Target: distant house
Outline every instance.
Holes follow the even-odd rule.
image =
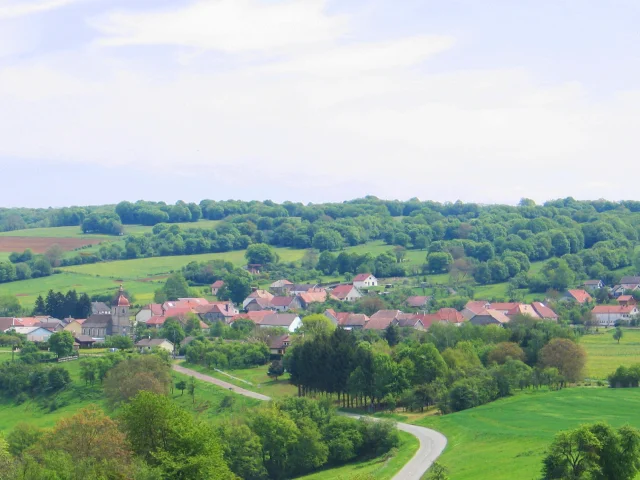
[[[411,308],[426,308],[431,300],[431,296],[409,296],[406,300],[406,305]]]
[[[378,286],[378,281],[376,277],[369,273],[362,273],[357,275],[353,279],[353,284],[357,289],[368,288]]]
[[[10,329],[19,334],[26,335],[28,341],[39,343],[48,341],[51,336],[53,332],[47,329],[40,327],[33,326],[31,327],[23,327],[17,326]]]
[[[638,314],[638,309],[636,305],[629,305],[625,306],[619,305],[599,305],[592,308],[592,313],[596,320],[599,326],[615,326],[616,322],[621,321],[627,321],[631,320],[631,317]]]
[[[537,312],[532,305],[526,304],[518,304],[505,314],[509,317],[513,317],[519,315],[525,315],[535,319],[539,319],[541,318]]]
[[[461,313],[463,317],[469,320],[474,316],[487,309],[490,308],[490,303],[485,300],[471,300],[467,302],[467,303]]]
[[[274,295],[278,295],[282,296],[287,295],[289,290],[293,285],[293,283],[286,279],[282,279],[274,282],[270,285],[270,290]]]
[[[326,290],[322,289],[315,289],[318,291],[312,291],[304,293],[298,294],[297,298],[302,308],[306,309],[309,308],[312,303],[322,303],[326,301],[327,295]]]
[[[519,302],[496,302],[494,303],[490,303],[490,307],[492,310],[496,310],[501,312],[506,315],[509,311],[513,309],[519,305]]]
[[[77,336],[82,335],[82,326],[85,321],[84,319],[75,319],[70,322],[64,327],[64,330],[67,331],[71,332],[74,336]]]
[[[271,337],[268,339],[268,343],[270,350],[271,355],[277,355],[282,356],[286,353],[286,349],[289,347],[291,339],[289,335],[283,335],[275,337]]]
[[[267,310],[272,311],[273,309],[271,302],[271,299],[259,298],[254,298],[249,300],[245,306],[244,310],[247,312],[251,312]]]
[[[441,308],[436,314],[440,319],[441,321],[454,324],[459,326],[466,320],[464,316],[460,312],[453,308]]]
[[[137,312],[135,317],[136,319],[136,323],[145,323],[149,320],[154,316],[163,316],[163,311],[162,304],[149,304],[144,306],[141,310]]]
[[[112,309],[103,302],[92,302],[91,305],[91,310],[92,308],[91,314],[93,315],[110,314]]]
[[[632,295],[622,295],[617,298],[618,304],[623,306],[634,305],[637,303],[635,299]]]
[[[625,276],[621,278],[620,282],[620,286],[625,290],[634,290],[638,289],[639,286],[640,288],[640,276]]]
[[[89,348],[93,346],[93,345],[96,341],[91,337],[86,335],[80,335],[74,335],[75,342],[77,343],[79,348]]]
[[[580,289],[571,289],[566,292],[562,299],[567,300],[573,301],[579,304],[583,304],[592,302],[594,300],[591,296],[587,291]]]
[[[364,329],[379,330],[385,330],[388,326],[397,321],[399,317],[404,313],[399,310],[379,310],[372,315],[367,323],[364,327]]]
[[[364,314],[359,314],[346,312],[342,314],[342,312],[338,314],[339,318],[339,325],[346,330],[354,330],[363,329],[367,324],[369,320],[368,316]]]
[[[246,309],[247,304],[254,298],[258,298],[270,300],[275,296],[268,291],[259,289],[252,292],[249,295],[243,302],[243,309]]]
[[[340,301],[344,301],[351,302],[355,301],[362,297],[362,293],[354,286],[349,284],[344,284],[342,285],[337,285],[331,292],[331,296],[336,299]]]
[[[217,296],[219,291],[224,285],[224,281],[222,280],[218,280],[211,284],[211,289],[212,295]]]
[[[294,296],[302,293],[306,293],[311,291],[315,291],[318,287],[314,284],[294,284],[290,285],[286,285],[284,288],[288,293],[288,295]]]
[[[558,316],[552,309],[540,302],[532,302],[531,305],[539,316],[541,318],[544,320],[556,321],[558,320]]]
[[[420,316],[413,314],[405,314],[396,319],[395,323],[398,327],[405,328],[411,328],[419,330],[425,330],[425,327]]]
[[[6,332],[12,329],[12,327],[17,326],[23,326],[19,319],[14,317],[0,317],[0,332]]]
[[[298,310],[302,307],[300,301],[298,297],[286,296],[275,296],[270,300],[270,305],[273,310],[279,312],[285,312],[291,310]]]
[[[259,328],[280,327],[286,328],[290,332],[294,332],[301,326],[302,322],[299,316],[295,314],[279,313],[272,313],[272,314],[265,316],[259,324]]]
[[[233,317],[239,313],[231,301],[225,301],[223,302],[217,302],[206,305],[195,307],[195,311],[199,316],[200,318],[212,323],[216,321],[221,321],[228,324],[232,321]]]
[[[174,344],[170,341],[166,339],[143,339],[138,342],[135,345],[138,349],[140,353],[144,353],[150,351],[154,348],[160,348],[165,350],[173,354],[174,348]]]
[[[476,314],[469,319],[469,322],[474,325],[484,326],[485,325],[503,325],[510,322],[510,318],[500,311],[492,309],[486,309]]]
[[[251,320],[254,324],[259,325],[266,316],[273,314],[273,312],[269,310],[263,310],[261,311],[249,311],[245,313],[241,313],[237,315],[232,318],[232,323],[238,320],[242,319],[246,319]]]
[[[584,287],[591,290],[595,290],[599,289],[604,288],[604,283],[600,280],[586,280],[583,284]]]

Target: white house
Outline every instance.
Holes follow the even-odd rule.
[[[46,342],[53,333],[51,331],[41,327],[14,327],[10,330],[12,330],[19,334],[26,335],[27,340],[34,342]]]
[[[153,348],[157,347],[165,350],[171,353],[174,351],[174,344],[170,341],[166,339],[143,339],[138,342],[135,345],[138,349],[140,353],[151,351]]]
[[[353,285],[358,288],[366,288],[378,286],[378,281],[376,277],[369,273],[363,273],[355,276],[353,280]]]
[[[284,314],[275,313],[265,316],[259,324],[259,328],[281,327],[285,328],[290,332],[295,332],[302,324],[301,318],[295,314]]]
[[[607,327],[615,325],[617,321],[627,321],[631,320],[631,317],[638,314],[639,312],[637,305],[633,304],[634,305],[600,305],[593,308],[592,313],[596,320],[598,325]]]
[[[338,300],[352,302],[357,300],[363,296],[361,292],[354,285],[348,284],[344,284],[342,285],[337,285],[331,292],[331,296]]]

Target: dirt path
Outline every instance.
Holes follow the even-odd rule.
[[[412,459],[394,476],[393,480],[420,480],[421,478],[431,465],[440,455],[446,446],[448,440],[442,434],[433,430],[413,425],[402,423],[397,423],[398,429],[414,436],[418,439],[420,445],[418,450]],[[217,385],[244,396],[264,401],[271,401],[270,397],[238,387],[232,384],[178,365],[173,365],[174,370],[185,375],[192,376],[200,380]],[[344,415],[359,418],[359,415],[349,414],[343,413]]]

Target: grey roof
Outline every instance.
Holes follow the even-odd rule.
[[[112,321],[112,316],[109,314],[95,314],[97,315],[92,315],[88,317],[81,327],[85,328],[104,328],[108,326]]]
[[[293,314],[271,314],[264,317],[264,318],[260,323],[261,326],[265,325],[268,326],[278,326],[289,327],[298,316],[299,315]]]
[[[620,283],[621,284],[640,284],[640,276],[625,276],[621,278]]]
[[[170,341],[166,339],[161,339],[158,338],[154,339],[143,339],[136,343],[135,345],[141,347],[150,346],[148,347],[158,346],[165,342],[169,343],[169,344],[173,345],[174,344]]]
[[[586,280],[585,282],[584,280],[584,285],[596,285],[602,282],[601,280]]]
[[[93,302],[91,303],[92,309],[92,314],[100,314],[104,312],[110,312],[111,310],[109,306],[108,306],[103,302]]]
[[[86,335],[85,335],[77,335],[74,337],[77,342],[84,343],[92,343],[96,341],[90,336]]]
[[[15,318],[13,317],[0,317],[0,332],[3,332],[7,330],[13,326],[16,325]]]

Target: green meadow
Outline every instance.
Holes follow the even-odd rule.
[[[448,444],[440,460],[449,469],[451,480],[532,480],[540,477],[541,464],[546,449],[558,431],[569,429],[584,423],[604,421],[615,427],[627,424],[640,428],[640,416],[635,414],[640,408],[640,389],[576,388],[571,388],[558,391],[526,392],[479,407],[449,415],[424,418],[416,423],[442,432],[447,438]]]
[[[640,329],[623,329],[623,336],[619,343],[613,339],[614,328],[609,329],[599,329],[599,331],[593,334],[581,337],[580,342],[585,348],[588,354],[587,367],[585,374],[587,378],[604,380],[621,365],[628,366],[633,364],[640,363]]]

